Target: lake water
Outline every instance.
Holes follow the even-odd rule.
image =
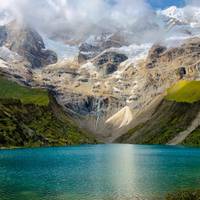
[[[154,145],[87,145],[82,146],[51,148],[19,149],[15,150],[0,150],[0,200],[128,200],[132,200],[138,197],[149,199],[155,199],[158,197],[164,197],[166,193],[178,190],[192,188],[200,188],[200,149],[194,148],[174,147]]]

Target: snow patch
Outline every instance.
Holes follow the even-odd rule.
[[[192,27],[200,26],[200,20],[199,15],[200,17],[200,7],[190,6],[186,6],[182,8],[177,8],[176,6],[172,6],[168,8],[167,9],[158,11],[157,14],[161,16],[165,16],[166,18],[178,20],[176,21],[183,23],[188,24]]]
[[[124,127],[128,125],[132,122],[133,118],[133,114],[129,106],[126,106],[123,108],[118,112],[106,121],[107,124],[110,124],[116,127],[120,128]]]
[[[127,65],[128,64],[134,63],[142,59],[145,59],[147,56],[149,51],[152,46],[152,44],[150,43],[143,43],[145,44],[136,45],[138,44],[133,44],[129,46],[125,46],[118,48],[111,48],[111,50],[124,54],[128,57],[128,60],[127,60],[121,64]]]
[[[0,48],[0,58],[8,62],[16,61],[17,59],[17,61],[22,60],[22,57],[20,56],[16,53],[8,49],[7,47],[3,46],[1,47]]]

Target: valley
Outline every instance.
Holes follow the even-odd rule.
[[[0,0],[0,200],[195,200],[200,199],[200,40],[200,4],[198,0],[167,0],[163,1],[149,0]]]
[[[81,38],[76,42],[48,36],[40,33],[35,29],[27,24],[18,22],[14,20],[0,27],[0,74],[10,80],[30,88],[40,88],[49,92],[67,115],[69,115],[80,129],[92,134],[99,142],[108,143],[123,142],[127,143],[174,144],[173,138],[176,144],[187,144],[188,139],[199,127],[198,113],[200,64],[200,41],[198,27],[198,21],[189,21],[179,14],[180,8],[172,7],[155,13],[164,23],[163,29],[165,37],[162,41],[139,42],[134,41],[133,33],[122,30],[118,32],[104,32]],[[156,23],[149,27],[153,30],[160,29],[161,24]],[[182,92],[173,93],[180,88],[184,88]],[[3,97],[7,88],[1,91]],[[50,100],[40,99],[41,103]],[[25,97],[24,101],[28,101],[29,97]],[[180,141],[175,139],[183,136]],[[8,96],[9,100],[14,97]],[[17,95],[12,91],[13,96]]]

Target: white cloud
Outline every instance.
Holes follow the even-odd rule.
[[[186,5],[200,6],[200,1],[198,0],[185,0]]]
[[[138,26],[143,27],[153,19],[153,12],[148,4],[145,0],[115,0],[113,5],[110,2],[110,0],[5,0],[0,0],[0,10],[7,10],[11,13],[20,21],[24,21],[29,24],[39,29],[44,32],[59,32],[64,34],[68,33],[73,35],[75,34],[82,35],[92,31],[93,32],[98,31],[102,29],[133,29]]]

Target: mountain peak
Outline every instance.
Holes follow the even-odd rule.
[[[161,14],[167,17],[172,18],[179,20],[182,20],[184,16],[184,12],[182,8],[179,8],[175,6],[172,6],[166,9],[161,11]]]

